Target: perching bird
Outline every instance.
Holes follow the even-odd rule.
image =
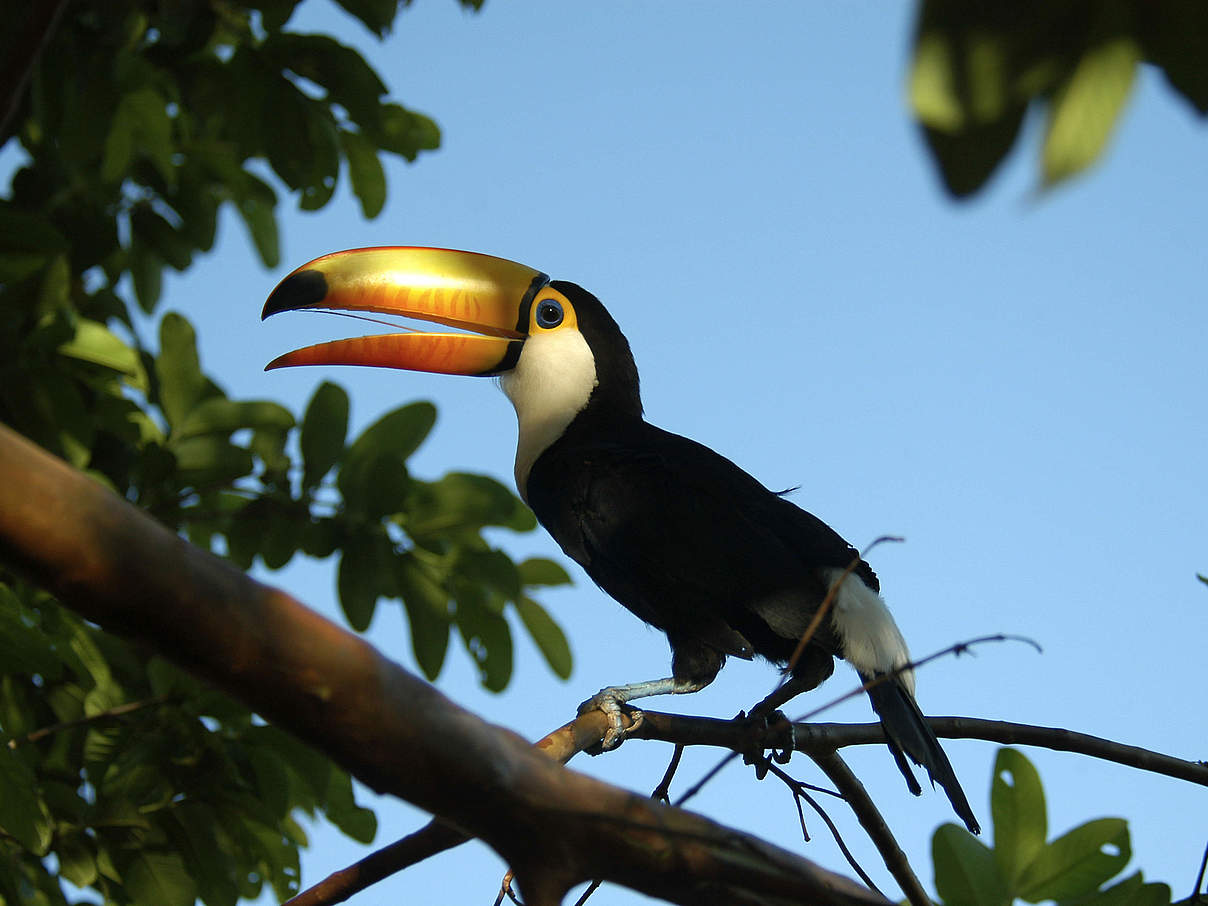
[[[438,249],[398,247],[344,251],[322,257],[289,274],[269,296],[262,316],[303,308],[399,314],[476,333],[400,333],[327,342],[280,356],[266,367],[318,364],[366,365],[452,374],[499,376],[519,418],[515,474],[518,491],[560,546],[600,587],[638,617],[666,633],[672,651],[672,677],[603,690],[581,708],[602,708],[611,718],[610,743],[621,730],[620,704],[642,696],[699,691],[713,680],[729,655],[750,660],[756,655],[785,667],[832,584],[842,579],[830,609],[802,653],[774,704],[818,685],[831,674],[835,656],[850,662],[863,681],[883,677],[869,692],[896,762],[914,794],[921,790],[904,756],[908,756],[944,788],[956,812],[975,834],[979,827],[950,764],[915,702],[907,645],[879,594],[878,578],[853,547],[820,520],[767,488],[723,456],[687,438],[660,429],[644,421],[636,367],[625,337],[601,303],[585,289],[516,263],[475,253]]]

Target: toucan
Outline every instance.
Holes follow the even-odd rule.
[[[699,691],[714,679],[728,657],[762,658],[791,671],[785,683],[763,703],[771,708],[824,681],[840,657],[856,668],[883,726],[889,748],[912,793],[921,792],[906,755],[943,787],[956,813],[975,834],[979,826],[951,766],[915,701],[909,649],[879,593],[879,579],[857,550],[824,523],[705,445],[651,425],[643,417],[638,373],[628,342],[602,303],[587,290],[519,263],[473,252],[417,247],[380,247],[336,252],[307,263],[284,278],[268,297],[262,315],[312,309],[405,316],[458,329],[446,333],[402,332],[332,341],[299,349],[272,360],[266,369],[303,365],[363,365],[439,373],[499,377],[519,420],[514,476],[519,493],[560,546],[607,593],[638,617],[665,633],[673,656],[671,677],[603,689],[579,710],[602,709],[610,716],[606,748],[622,738],[621,705],[638,697]],[[794,651],[813,621],[815,625],[802,652]]]

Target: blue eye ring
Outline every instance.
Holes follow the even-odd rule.
[[[562,305],[556,300],[551,298],[547,298],[539,301],[536,308],[535,321],[538,326],[544,329],[551,329],[560,325],[564,319],[564,313]]]

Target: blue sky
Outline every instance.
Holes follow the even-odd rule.
[[[283,202],[283,263],[271,274],[256,264],[239,223],[224,218],[217,251],[168,285],[166,302],[198,323],[204,365],[234,396],[280,398],[300,407],[320,380],[333,377],[350,389],[357,427],[409,399],[436,400],[441,419],[412,465],[424,477],[467,468],[510,480],[515,431],[511,406],[489,381],[356,369],[262,373],[262,364],[286,348],[331,337],[348,325],[305,316],[258,323],[259,306],[280,276],[317,255],[341,248],[389,244],[453,246],[509,257],[589,287],[608,305],[634,346],[649,420],[713,446],[774,488],[801,486],[794,499],[860,546],[885,533],[907,538],[872,555],[888,602],[917,656],[986,632],[1025,633],[1045,650],[1005,644],[929,665],[918,678],[923,710],[1067,727],[1190,758],[1206,758],[1202,690],[1208,591],[1194,576],[1206,571],[1204,214],[1203,128],[1154,72],[1144,72],[1106,160],[1084,179],[1048,194],[1036,191],[1037,122],[985,194],[960,206],[945,197],[903,102],[911,19],[906,3],[488,3],[480,15],[465,14],[450,0],[428,0],[404,12],[382,45],[333,5],[305,3],[293,28],[332,31],[367,54],[401,102],[436,117],[445,145],[413,166],[391,163],[389,204],[377,221],[365,222],[344,188],[323,212],[302,215]],[[466,657],[454,650],[438,686],[459,703],[534,740],[573,716],[575,704],[604,685],[666,675],[667,645],[577,573],[575,588],[542,596],[570,636],[577,663],[570,682],[559,682],[524,640],[513,685],[498,697],[480,690]],[[1047,787],[1052,835],[1096,816],[1125,815],[1131,823],[1136,866],[1187,896],[1207,837],[1199,789],[1071,755],[1028,749]],[[692,806],[849,874],[819,820],[803,845],[788,793],[732,766]],[[476,843],[422,864],[353,902],[491,902],[503,865]],[[875,747],[849,755],[926,883],[930,881],[930,834],[952,815],[941,792],[910,797],[887,752]],[[725,717],[763,697],[775,679],[767,664],[731,663],[711,689],[687,699],[652,701],[655,708]],[[656,785],[670,751],[636,742],[575,767],[642,792]],[[944,745],[984,826],[995,745],[964,740]],[[335,609],[330,565],[303,564],[268,577],[328,613]],[[366,852],[323,829],[303,864],[308,884]],[[371,637],[402,664],[414,663],[399,608],[381,606]],[[853,820],[838,805],[830,810],[868,871],[893,896],[897,891]],[[426,819],[410,807],[382,801],[380,844],[418,827]],[[545,534],[499,537],[515,557],[558,553]],[[705,750],[686,757],[680,784],[693,782],[718,756]],[[850,687],[855,677],[844,668],[800,712]],[[827,714],[827,720],[869,720],[863,698]],[[643,898],[615,888],[598,892],[593,903],[632,903]],[[791,767],[801,779],[819,780],[804,759]]]

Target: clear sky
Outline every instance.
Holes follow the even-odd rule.
[[[359,369],[261,372],[262,364],[287,348],[335,336],[349,324],[299,315],[259,324],[260,304],[280,276],[317,255],[346,247],[392,244],[451,246],[509,257],[594,290],[628,334],[641,372],[648,419],[719,449],[772,488],[801,487],[794,499],[860,546],[885,533],[907,538],[872,555],[885,595],[916,655],[989,632],[1025,633],[1045,650],[1003,644],[930,665],[919,675],[919,700],[928,714],[958,714],[1072,728],[1190,758],[1208,758],[1202,688],[1208,593],[1194,573],[1207,572],[1205,214],[1204,128],[1155,72],[1145,71],[1106,160],[1084,179],[1046,195],[1036,192],[1037,122],[985,194],[961,206],[945,197],[903,102],[911,23],[908,3],[491,3],[472,16],[448,0],[428,0],[403,13],[383,45],[328,3],[304,3],[295,29],[332,31],[367,54],[401,102],[435,116],[444,130],[444,147],[413,165],[391,164],[387,211],[369,223],[344,189],[322,213],[299,214],[283,203],[283,265],[271,274],[258,265],[235,218],[223,219],[218,250],[167,287],[166,307],[182,309],[198,324],[204,365],[233,395],[303,402],[324,377],[349,387],[358,428],[405,400],[435,399],[441,419],[412,465],[425,478],[453,469],[483,471],[510,482],[515,429],[511,406],[489,381]],[[575,571],[575,588],[541,597],[569,633],[577,662],[570,682],[556,680],[521,633],[515,680],[505,695],[482,692],[464,653],[453,648],[438,686],[467,708],[535,739],[572,717],[576,704],[604,685],[666,675],[667,645]],[[1051,835],[1100,815],[1129,818],[1136,865],[1188,895],[1207,837],[1203,789],[1070,755],[1027,749],[1047,786]],[[804,845],[787,791],[733,766],[694,801],[694,808],[849,874],[820,820]],[[430,860],[353,902],[490,903],[504,866],[477,843]],[[942,792],[911,798],[885,749],[869,748],[849,756],[925,881],[930,884],[930,834],[952,816]],[[711,689],[687,699],[652,701],[655,708],[728,717],[765,695],[775,678],[767,664],[731,663]],[[573,766],[645,793],[659,781],[669,748],[635,741],[613,754]],[[944,744],[985,827],[994,744],[955,740]],[[306,564],[269,577],[325,611],[334,609],[334,570]],[[366,853],[323,829],[304,863],[306,884]],[[376,644],[413,666],[404,616],[386,603],[371,628]],[[894,896],[897,890],[844,807],[830,809],[867,869]],[[410,807],[381,802],[382,845],[426,820]],[[514,556],[556,555],[554,543],[542,532],[499,539]],[[679,788],[699,777],[718,754],[701,750],[686,757]],[[852,686],[855,675],[844,667],[801,711]],[[870,720],[864,698],[827,715],[834,720]],[[613,887],[592,902],[629,903],[643,899]],[[820,780],[804,758],[791,766],[800,779]]]

